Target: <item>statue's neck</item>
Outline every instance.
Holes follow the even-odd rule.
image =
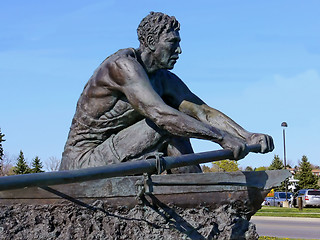
[[[159,69],[153,56],[152,52],[145,49],[138,48],[136,51],[138,57],[138,61],[141,63],[148,75],[153,73],[157,71]]]

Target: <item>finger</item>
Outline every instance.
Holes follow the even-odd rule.
[[[267,151],[268,147],[266,136],[263,136],[263,138],[259,140],[259,142],[261,146],[261,153],[265,153]]]
[[[241,158],[240,159],[244,158],[249,152],[248,146],[245,144],[242,146]]]
[[[263,140],[261,141],[265,141],[260,143],[261,145],[261,152],[264,153],[265,153],[273,151],[274,147],[274,145],[272,137],[268,135],[265,135]]]
[[[274,150],[274,144],[273,139],[270,135],[270,152]]]
[[[271,137],[267,135],[266,134],[267,146],[266,152],[272,151],[271,150]]]
[[[266,134],[267,148],[265,151],[266,152],[271,152],[274,148],[273,140],[271,136],[267,135]]]
[[[238,160],[240,155],[240,147],[238,146],[233,149],[233,154],[234,160]]]
[[[246,144],[240,144],[242,145],[238,145],[234,150],[234,158],[235,160],[239,160],[245,157],[249,152]]]

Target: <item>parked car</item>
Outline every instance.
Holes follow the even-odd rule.
[[[320,189],[301,189],[294,195],[293,200],[292,202],[294,207],[298,207],[298,197],[302,197],[302,201],[303,207],[310,206],[320,206]]]
[[[291,197],[292,193],[288,192],[287,193],[287,199],[286,197],[286,193],[284,192],[274,192],[274,197],[269,197],[265,198],[265,199],[262,205],[271,206],[275,206],[282,207],[283,205],[283,201],[284,201],[288,200],[290,205],[291,199]]]

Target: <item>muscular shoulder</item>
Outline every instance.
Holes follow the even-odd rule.
[[[95,71],[89,80],[84,89],[84,92],[91,96],[92,95],[96,96],[97,94],[95,93],[99,93],[98,95],[102,94],[103,95],[108,94],[109,90],[113,91],[112,90],[112,88],[117,85],[114,83],[115,73],[115,69],[120,67],[117,67],[117,62],[124,62],[124,59],[130,59],[134,58],[134,53],[133,49],[123,49],[113,54],[104,60]]]
[[[121,64],[122,62],[133,61],[138,61],[135,59],[137,59],[135,51],[133,48],[128,48],[126,49],[122,49],[118,51],[112,55],[107,58],[103,63],[104,66],[107,67],[111,67],[115,65],[113,64]]]
[[[116,85],[121,85],[125,84],[128,80],[135,78],[140,74],[144,73],[144,71],[141,65],[137,60],[137,58],[134,50],[132,49],[125,49],[119,51],[113,55],[108,58],[105,62],[103,68],[105,72],[109,82],[112,84],[112,83]]]

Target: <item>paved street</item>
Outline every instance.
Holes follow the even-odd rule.
[[[252,216],[251,222],[255,223],[257,228],[257,233],[261,236],[286,237],[291,238],[316,239],[320,239],[320,218],[300,218],[278,217],[270,217]]]

